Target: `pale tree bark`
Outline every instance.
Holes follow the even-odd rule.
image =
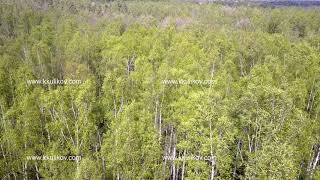
[[[237,143],[237,150],[235,159],[236,159],[234,163],[235,163],[235,166],[233,172],[233,179],[234,179],[238,178],[236,177],[237,163],[237,162],[239,155],[242,161],[243,161],[241,149],[242,149],[241,146],[242,142],[240,138]]]
[[[315,158],[312,166],[312,170],[315,170],[317,165],[319,161],[320,155],[320,148],[319,146],[317,154]]]
[[[162,128],[161,129],[162,123],[162,116],[161,112],[162,113],[160,108],[159,117],[159,142],[161,140],[161,136]]]
[[[171,170],[173,179],[174,180],[176,179],[176,168],[174,160],[175,160],[176,156],[176,148],[174,144],[173,151],[173,155],[172,168],[172,172]]]
[[[28,168],[27,161],[25,161],[23,165],[23,179],[26,180],[28,179],[27,168]]]
[[[210,147],[211,163],[211,171],[210,180],[214,180],[215,178],[214,179],[215,173],[215,159],[213,153],[213,144],[212,140],[213,142],[212,127],[212,121],[210,117],[210,125],[209,123],[210,129],[209,128],[210,132]]]
[[[245,72],[243,66],[242,57],[239,58],[240,68],[240,72],[241,76],[245,76],[246,73]]]
[[[250,153],[254,152],[253,151],[253,144],[252,139],[249,134],[247,135],[248,139],[248,148]]]
[[[306,108],[309,113],[311,112],[313,107],[314,101],[316,94],[315,84],[315,80],[314,78],[313,82],[309,95],[308,101],[307,108]]]
[[[316,146],[314,146],[313,151],[312,157],[309,164],[308,169],[308,173],[309,171],[310,176],[312,176],[314,171],[315,170],[317,165],[318,165],[320,158],[320,145]]]
[[[7,166],[6,155],[2,144],[0,144],[1,150],[2,153],[1,153],[3,157],[5,163]]]
[[[102,177],[103,175],[102,179],[105,179],[106,175],[106,168],[105,159],[102,155],[101,159],[102,161],[102,172],[103,170],[102,174],[103,172]],[[97,131],[98,136],[98,140],[100,148],[102,147],[102,138],[100,133],[98,129]]]
[[[170,150],[172,146],[172,153],[171,153],[170,154],[170,155],[173,159],[172,158],[171,171],[171,175],[173,180],[177,179],[176,178],[176,168],[175,164],[176,154],[176,137],[173,126],[172,124],[171,133],[172,138],[170,142],[171,143],[170,148]],[[172,156],[171,155],[172,154]]]
[[[115,91],[113,87],[111,87],[111,92],[113,96],[113,110],[114,116],[116,119],[117,115],[117,109],[116,98]]]
[[[180,170],[179,163],[176,168],[176,174],[175,172],[176,176],[175,174],[175,180],[178,180],[179,178],[179,168]]]
[[[37,180],[40,180],[39,171],[37,164],[35,166],[36,172],[36,176]]]
[[[184,150],[183,155],[183,163],[182,167],[181,180],[184,180],[185,179],[184,175],[185,177],[185,172],[186,158],[185,160],[186,156],[186,150]]]
[[[23,169],[23,179],[26,180],[28,179],[27,172],[28,165],[27,167],[27,165],[28,161],[26,160],[24,160]],[[25,141],[24,144],[24,149],[26,153],[27,150],[27,142],[28,141],[24,140]],[[26,126],[26,121],[24,121],[24,129],[26,129],[27,125]]]
[[[157,129],[157,123],[158,119],[157,121],[158,117],[158,103],[159,105],[158,97],[156,97],[155,108],[154,124],[155,129]]]
[[[213,148],[213,138],[212,127],[213,129],[212,124],[212,117],[208,114],[206,114],[207,118],[209,116],[209,131],[210,145],[210,149],[211,163],[211,167],[210,180],[214,180],[215,174],[215,159],[213,151],[214,151]],[[213,78],[215,71],[215,64],[213,63],[211,71],[211,80],[212,82]],[[212,84],[210,84],[209,93],[209,95],[211,95],[212,89]],[[211,104],[210,108],[211,106],[212,108],[212,106],[211,102],[209,105]]]

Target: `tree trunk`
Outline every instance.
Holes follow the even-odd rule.
[[[186,150],[184,150],[183,158],[183,162],[181,176],[181,180],[184,180],[185,166],[186,162],[185,158],[186,154]]]
[[[213,154],[213,150],[212,137],[213,139],[212,134],[212,121],[210,117],[210,130],[209,128],[210,132],[210,147],[211,163],[211,173],[210,180],[214,180],[215,173],[215,169],[214,165],[215,167],[215,162]]]
[[[40,179],[38,166],[36,165],[35,164],[36,172],[36,176],[37,180],[39,180]]]

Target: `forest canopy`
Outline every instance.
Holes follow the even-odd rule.
[[[48,0],[0,0],[0,179],[88,179],[92,180],[167,179],[177,180],[252,179],[309,179],[320,180],[320,8],[284,7],[277,8],[241,5],[235,6],[167,1],[128,1]]]

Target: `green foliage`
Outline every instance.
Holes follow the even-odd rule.
[[[20,1],[1,2],[0,11],[0,179],[213,179],[320,179],[320,102],[319,98],[320,78],[320,22],[319,9],[286,8],[232,7],[210,4],[204,5],[176,2],[116,1],[29,1],[25,4]],[[82,80],[81,84],[32,84],[30,80]],[[55,160],[29,159],[34,156],[41,157],[45,156],[82,157],[77,160]]]

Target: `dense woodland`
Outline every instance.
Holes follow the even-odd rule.
[[[63,180],[76,179],[99,180],[163,179],[180,180],[226,180],[230,179],[267,180],[320,179],[320,9],[292,7],[274,8],[251,6],[239,6],[233,7],[214,4],[201,4],[181,2],[130,1],[48,0],[0,0],[0,179],[42,179]],[[27,84],[29,79],[81,79],[82,83],[77,85],[43,84]],[[82,156],[80,161],[29,160],[28,156]],[[167,84],[164,80],[212,80],[213,84]],[[191,156],[210,157],[210,159],[187,159]]]

